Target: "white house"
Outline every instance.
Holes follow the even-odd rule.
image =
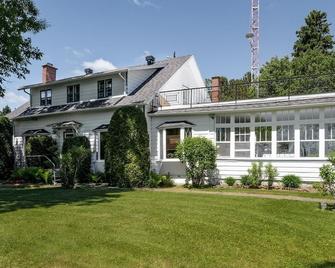
[[[335,93],[252,99],[229,101],[220,101],[218,89],[218,78],[212,78],[212,88],[206,87],[194,57],[184,56],[156,62],[149,56],[147,65],[136,66],[96,73],[87,70],[85,75],[56,80],[56,68],[49,64],[43,66],[42,83],[26,86],[20,89],[30,94],[30,106],[14,116],[14,143],[16,150],[16,159],[18,163],[24,161],[24,146],[26,137],[32,135],[52,135],[61,147],[64,139],[76,135],[85,135],[90,139],[92,152],[92,170],[104,170],[104,156],[102,148],[104,143],[104,135],[113,113],[119,107],[132,105],[143,107],[146,113],[150,138],[151,163],[154,170],[161,173],[169,173],[177,179],[185,177],[183,165],[173,155],[177,143],[188,136],[204,136],[213,141],[218,149],[217,168],[216,174],[217,178],[232,176],[237,178],[246,173],[252,162],[257,161],[270,162],[278,169],[280,177],[289,174],[297,174],[305,182],[319,181],[319,168],[326,162],[328,153],[335,149]]]

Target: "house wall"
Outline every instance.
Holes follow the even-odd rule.
[[[55,85],[52,85],[44,87],[40,87],[31,89],[31,96],[32,106],[40,106],[40,90],[52,89],[52,105],[61,105],[67,103],[67,86],[78,84],[80,84],[80,101],[86,101],[94,99],[97,99],[97,82],[101,80],[108,79],[112,78],[113,80],[112,84],[113,88],[112,90],[113,96],[124,95],[124,81],[118,74],[114,74],[103,77],[88,79],[77,82],[67,83]]]
[[[156,71],[156,68],[153,68],[149,69],[131,70],[128,71],[128,94],[132,93],[135,89],[139,86],[147,79]]]
[[[88,137],[90,141],[92,154],[92,169],[100,171],[104,171],[104,161],[100,161],[96,159],[97,154],[99,151],[99,140],[97,137],[98,133],[92,130],[103,124],[109,124],[111,118],[113,114],[113,110],[107,110],[103,111],[78,112],[63,114],[38,117],[34,119],[20,120],[15,120],[14,144],[19,148],[23,149],[24,138],[23,137],[23,133],[28,130],[35,129],[44,129],[50,132],[57,141],[60,151],[62,146],[63,140],[63,132],[58,130],[55,134],[52,129],[49,125],[55,123],[67,121],[76,121],[82,124],[82,126],[79,130],[79,134]]]
[[[237,179],[246,174],[252,163],[256,161],[262,161],[264,164],[271,163],[278,169],[279,175],[279,179],[288,174],[295,174],[301,177],[304,182],[310,183],[316,181],[320,181],[319,173],[319,169],[323,164],[327,163],[327,158],[325,152],[325,123],[335,123],[335,118],[325,118],[324,108],[318,109],[320,118],[312,120],[300,120],[299,115],[307,113],[309,110],[301,109],[293,109],[295,116],[294,120],[290,122],[277,122],[275,117],[279,111],[273,111],[272,115],[274,121],[270,123],[255,123],[255,114],[245,111],[244,112],[251,114],[251,123],[247,125],[251,128],[250,139],[250,157],[235,157],[234,132],[231,133],[231,139],[229,143],[230,149],[230,155],[225,157],[218,155],[217,164],[216,176],[222,179],[229,176],[233,176]],[[184,166],[180,163],[178,159],[164,159],[163,155],[161,152],[164,148],[163,134],[156,128],[161,124],[168,121],[188,121],[194,124],[192,135],[205,137],[211,140],[218,147],[221,143],[216,141],[216,128],[222,127],[222,124],[217,124],[216,119],[216,115],[226,115],[221,113],[196,115],[198,114],[164,116],[151,116],[151,156],[152,168],[163,174],[169,173],[176,178],[185,178],[185,173]],[[300,157],[300,124],[316,123],[319,124],[319,157]],[[293,124],[295,141],[294,146],[295,151],[293,155],[277,155],[276,130],[277,125]],[[256,140],[255,127],[263,125],[272,125],[272,153],[263,157],[255,157],[255,146]],[[226,114],[231,116],[231,123],[226,127],[230,127],[232,131],[235,127],[234,120],[234,116],[243,112],[233,112],[235,113]]]

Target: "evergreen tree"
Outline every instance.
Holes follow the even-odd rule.
[[[333,37],[330,33],[330,24],[327,20],[327,14],[324,12],[316,10],[312,10],[309,14],[305,19],[305,25],[300,28],[296,33],[297,39],[294,45],[294,52],[291,54],[295,57],[298,57],[307,51],[312,50],[320,50],[321,52],[326,54],[331,52],[335,43],[333,40]]]
[[[6,115],[10,113],[11,113],[11,108],[7,105],[5,106],[4,106],[1,113],[2,115]]]
[[[0,180],[4,180],[9,179],[9,177],[13,169],[14,163],[14,153],[12,143],[12,132],[13,130],[11,122],[6,117],[2,116],[0,116]]]

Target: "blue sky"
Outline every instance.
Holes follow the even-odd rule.
[[[250,11],[250,0],[209,0],[205,1],[191,0],[97,0],[93,1],[77,0],[35,0],[42,17],[48,21],[49,27],[44,31],[33,36],[33,41],[44,53],[43,61],[34,61],[30,67],[31,73],[27,75],[26,80],[18,80],[13,77],[6,83],[7,93],[6,97],[0,100],[0,108],[7,104],[13,108],[21,104],[28,99],[25,94],[16,90],[21,85],[41,82],[41,64],[48,62],[53,63],[58,69],[57,78],[72,76],[81,73],[85,67],[92,67],[97,71],[103,69],[144,63],[144,56],[148,53],[152,54],[158,59],[162,59],[172,55],[175,50],[177,55],[194,54],[204,78],[216,75],[224,75],[231,78],[240,77],[250,69],[250,46],[244,35],[249,31]],[[274,56],[282,56],[290,54],[295,40],[295,31],[304,23],[304,19],[310,10],[319,9],[328,12],[328,19],[332,24],[332,34],[335,35],[335,0],[260,0],[260,51],[261,63],[265,62]]]

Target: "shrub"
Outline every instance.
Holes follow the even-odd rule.
[[[240,182],[243,187],[250,187],[253,183],[253,179],[252,177],[248,175],[243,175],[245,176],[241,176]]]
[[[106,182],[106,178],[105,173],[101,172],[95,172],[97,173],[90,174],[89,179],[90,182],[95,183],[101,183]]]
[[[3,179],[8,179],[14,167],[14,152],[12,144],[12,125],[8,119],[9,118],[3,117],[5,116],[0,116],[0,180]]]
[[[270,163],[265,166],[265,176],[267,180],[268,184],[268,189],[270,189],[273,185],[273,183],[275,179],[278,175],[278,172],[276,168]]]
[[[26,156],[46,155],[57,167],[59,164],[59,155],[58,150],[57,143],[52,137],[43,135],[36,136],[32,136],[28,138],[25,148]],[[37,158],[31,158],[27,157],[26,160],[28,166],[40,167],[46,169],[50,169],[54,166],[49,162],[49,160],[43,157]]]
[[[236,179],[232,177],[228,177],[224,179],[225,183],[229,186],[233,186],[235,184],[236,180]]]
[[[68,150],[68,152],[62,155],[61,166],[61,173],[62,183],[64,187],[69,188],[73,188],[78,181],[79,179],[80,174],[80,170],[82,170],[82,165],[85,165],[84,160],[88,158],[87,157],[91,155],[90,149],[84,148],[84,146],[80,146],[78,147],[73,147]]]
[[[295,175],[289,174],[291,175],[287,175],[282,178],[282,182],[284,186],[284,187],[289,188],[299,188],[300,184],[301,186],[301,181],[300,177],[299,177]]]
[[[27,167],[25,168],[21,168],[15,169],[11,177],[11,179],[16,180],[18,180],[31,183],[36,183],[43,182],[47,184],[52,182],[52,173],[50,170],[46,170],[42,168],[36,167]]]
[[[177,145],[176,151],[176,155],[180,160],[186,167],[186,175],[187,179],[186,184],[191,180],[192,182],[192,186],[198,187],[199,186],[204,185],[204,180],[205,176],[209,174],[209,171],[213,170],[216,166],[216,149],[212,142],[208,139],[204,137],[187,137],[182,142]]]
[[[256,188],[260,186],[262,182],[263,177],[263,173],[262,169],[263,167],[263,163],[261,162],[253,162],[251,168],[248,169],[248,174],[250,178],[251,183],[250,187],[252,187]]]
[[[81,147],[81,146],[89,151],[90,151],[90,143],[88,138],[84,136],[74,136],[76,137],[72,137],[65,139],[65,140],[62,147],[62,153],[63,155],[70,151],[72,148]],[[88,182],[89,180],[90,173],[91,169],[91,153],[87,153],[85,158],[83,159],[79,169],[77,179],[78,177],[78,182]]]
[[[114,113],[111,119],[108,131],[109,133],[106,140],[105,157],[105,173],[110,183],[122,187],[141,187],[146,185],[149,178],[150,161],[149,160],[149,138],[146,120],[144,112],[140,108],[132,107],[122,107]]]
[[[152,171],[153,172],[150,172],[149,180],[147,182],[147,186],[151,188],[166,187],[170,187],[174,186],[173,180],[172,180],[170,175],[161,175],[156,173]]]
[[[334,166],[330,164],[324,164],[320,169],[320,176],[322,179],[322,185],[321,185],[319,190],[321,190],[325,193],[329,193],[334,196],[335,196],[335,173]]]

